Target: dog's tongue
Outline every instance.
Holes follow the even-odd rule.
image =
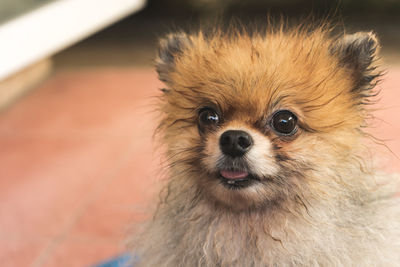
[[[219,172],[224,178],[231,179],[242,179],[247,177],[248,176],[248,172],[244,171],[231,171],[223,170]]]

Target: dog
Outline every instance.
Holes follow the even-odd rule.
[[[323,25],[308,27],[303,25],[298,27],[270,27],[264,31],[248,33],[240,29],[220,30],[188,34],[181,32],[168,35],[160,41],[156,67],[160,79],[166,86],[160,98],[160,120],[158,135],[165,148],[168,182],[154,216],[132,246],[139,259],[138,266],[394,266],[400,266],[400,202],[395,196],[398,189],[398,176],[386,174],[375,167],[366,144],[368,120],[377,91],[375,87],[381,76],[378,57],[380,45],[375,33],[334,34],[329,26]]]

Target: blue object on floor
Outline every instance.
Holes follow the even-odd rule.
[[[104,262],[94,266],[92,267],[134,267],[134,263],[138,260],[136,256],[132,258],[132,255],[128,254],[123,254],[121,255]]]

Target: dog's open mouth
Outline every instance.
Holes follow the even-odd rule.
[[[221,170],[219,173],[219,177],[221,181],[222,185],[224,185],[226,188],[236,190],[240,189],[245,188],[251,185],[255,182],[260,181],[257,177],[246,171],[226,170]]]

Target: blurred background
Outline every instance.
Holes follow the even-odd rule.
[[[55,58],[57,66],[66,67],[79,65],[84,66],[92,64],[102,64],[151,66],[157,42],[157,38],[168,32],[181,29],[188,30],[196,29],[199,24],[206,24],[215,21],[215,17],[224,18],[227,23],[233,18],[245,23],[265,23],[267,13],[277,18],[283,15],[294,21],[300,21],[312,14],[316,18],[323,18],[330,15],[338,24],[343,24],[349,32],[362,30],[367,31],[373,30],[377,32],[383,44],[383,54],[387,63],[397,63],[400,59],[400,0],[371,0],[361,1],[353,0],[331,1],[293,0],[228,0],[224,1],[216,0],[179,0],[159,1],[148,1],[145,9],[138,13],[129,17],[60,54]],[[99,49],[107,50],[111,53],[98,53]]]
[[[380,38],[386,75],[379,87],[382,91],[375,115],[377,119],[369,131],[384,140],[391,151],[383,149],[379,155],[382,167],[391,172],[400,170],[400,101],[400,0],[346,0],[336,1],[296,0],[169,0],[96,0],[0,0],[0,266],[91,266],[125,252],[124,241],[128,232],[134,236],[140,223],[148,217],[161,182],[160,158],[153,144],[152,135],[157,119],[154,113],[154,98],[163,86],[157,79],[153,64],[158,38],[171,31],[196,29],[200,25],[210,25],[217,20],[224,24],[234,19],[245,23],[265,24],[267,15],[278,18],[282,15],[295,22],[300,21],[311,14],[316,18],[330,17],[348,32],[374,30]],[[374,153],[382,148],[374,148]]]

